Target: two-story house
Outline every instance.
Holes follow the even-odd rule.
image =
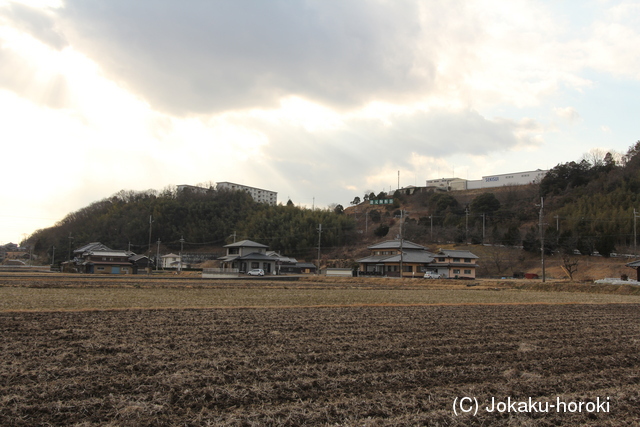
[[[436,272],[444,277],[459,278],[475,278],[477,256],[468,251],[452,250],[439,250],[434,254],[425,247],[406,240],[390,240],[367,247],[372,253],[367,257],[358,260],[360,274],[367,274],[398,277],[420,277],[427,271]]]
[[[446,277],[459,278],[475,278],[476,276],[477,260],[479,257],[469,251],[463,250],[449,250],[439,249],[434,255],[434,261],[430,264],[429,269]]]
[[[359,271],[368,274],[401,277],[400,269],[402,264],[402,276],[411,277],[422,274],[427,270],[429,266],[434,260],[434,254],[428,252],[426,248],[422,246],[406,240],[389,240],[367,247],[371,252],[370,256],[357,260],[359,267]]]
[[[267,254],[268,246],[248,240],[241,241],[224,246],[227,250],[227,255],[220,259],[223,268],[231,268],[238,269],[240,273],[244,273],[252,269],[263,269],[266,274],[275,274],[277,258]]]
[[[85,273],[121,274],[133,274],[133,263],[128,259],[135,254],[127,251],[109,250],[111,251],[99,250],[94,251],[90,250],[84,252],[82,265]]]

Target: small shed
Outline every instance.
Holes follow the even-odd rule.
[[[626,264],[626,266],[632,268],[636,270],[636,280],[639,281],[640,281],[640,260],[637,260]]]

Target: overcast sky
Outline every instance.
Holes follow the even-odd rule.
[[[0,0],[0,133],[3,182],[0,191],[0,243],[18,242],[39,228],[49,227],[69,213],[122,190],[160,189],[181,184],[226,181],[277,191],[279,202],[321,208],[337,202],[345,206],[366,191],[396,190],[400,171],[400,186],[425,185],[425,180],[453,176],[472,180],[487,175],[549,168],[579,158],[593,148],[623,152],[639,139],[640,61],[640,5],[637,1],[417,0],[125,0]]]

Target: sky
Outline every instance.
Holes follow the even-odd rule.
[[[623,153],[639,139],[640,65],[640,3],[636,1],[590,0],[447,0],[189,0],[0,0],[0,160],[4,181],[0,189],[0,244],[18,243],[38,229],[50,227],[69,213],[123,190],[159,190],[176,185],[228,181],[278,192],[278,202],[318,208],[339,204],[347,207],[356,196],[413,185],[424,186],[426,180],[447,177],[478,179],[487,175],[544,169],[578,159],[594,148]]]

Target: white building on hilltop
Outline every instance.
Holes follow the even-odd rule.
[[[538,169],[534,171],[530,171],[502,174],[497,175],[485,176],[478,180],[466,180],[458,178],[446,178],[430,180],[426,180],[426,186],[444,189],[450,191],[501,187],[515,185],[525,185],[540,182],[548,172],[548,170],[542,170]]]
[[[216,189],[219,191],[223,190],[232,191],[245,191],[249,193],[256,202],[266,203],[270,205],[276,205],[277,201],[277,192],[262,189],[229,182],[218,182]]]

